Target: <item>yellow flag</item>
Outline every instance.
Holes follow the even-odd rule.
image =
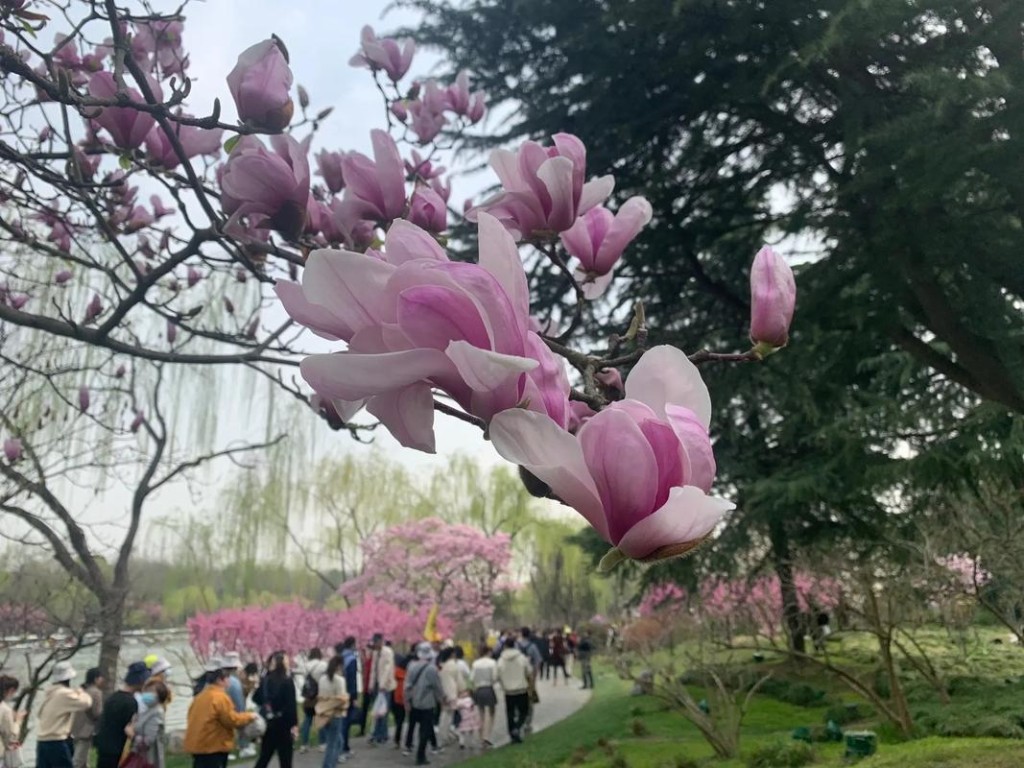
[[[440,642],[442,639],[437,630],[437,621],[439,610],[439,605],[435,603],[429,611],[423,635],[428,642]]]

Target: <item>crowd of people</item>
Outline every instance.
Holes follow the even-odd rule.
[[[428,766],[428,752],[438,754],[448,747],[487,749],[494,747],[492,739],[498,706],[503,699],[508,733],[512,743],[520,743],[531,732],[538,680],[568,681],[576,661],[584,689],[594,686],[590,662],[594,647],[590,638],[559,631],[536,633],[525,627],[494,635],[479,644],[470,663],[465,648],[450,641],[440,643],[420,642],[401,654],[379,633],[360,650],[353,636],[337,644],[328,659],[320,648],[310,649],[299,664],[279,650],[259,664],[244,664],[237,652],[209,659],[194,686],[184,737],[184,750],[192,756],[194,768],[225,768],[230,760],[256,757],[255,768],[266,768],[276,755],[281,768],[291,768],[294,749],[318,748],[323,754],[323,768],[332,768],[352,758],[352,738],[367,737],[372,748],[389,746]],[[99,668],[88,669],[82,687],[71,685],[78,674],[68,661],[56,664],[38,710],[36,729],[36,768],[88,768],[90,755],[95,751],[95,768],[165,768],[165,713],[172,696],[169,661],[154,655],[130,664],[116,690],[106,696],[107,680]],[[19,689],[19,680],[0,675],[0,744],[5,768],[20,768],[20,739],[23,712],[10,706]]]

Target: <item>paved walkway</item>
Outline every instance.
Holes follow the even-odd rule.
[[[541,700],[534,710],[533,729],[535,733],[560,721],[580,709],[589,699],[590,691],[581,690],[579,679],[570,679],[567,686],[561,679],[557,686],[548,681],[540,681],[538,692]],[[405,756],[390,743],[385,747],[371,747],[365,738],[357,738],[358,729],[354,727],[351,738],[353,756],[344,766],[348,768],[381,768],[393,766],[404,766],[410,768],[415,764],[415,756]],[[461,751],[456,743],[445,748],[443,754],[427,756],[433,766],[448,766],[481,753],[480,749],[468,748]],[[497,748],[509,744],[506,725],[504,703],[500,701],[496,714],[496,724],[491,738]],[[295,768],[322,768],[323,754],[314,749],[304,754],[295,753]],[[271,762],[271,768],[276,768],[276,759]],[[392,740],[394,735],[393,724],[390,730]]]

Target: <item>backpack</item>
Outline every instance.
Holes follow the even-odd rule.
[[[318,683],[312,675],[307,675],[304,681],[301,691],[301,697],[306,700],[313,700],[318,697],[319,689]]]

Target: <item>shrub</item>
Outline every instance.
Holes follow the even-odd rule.
[[[641,737],[649,735],[650,731],[643,719],[636,717],[632,720],[631,727],[632,734],[637,737]]]
[[[759,689],[759,693],[786,703],[804,707],[819,706],[824,702],[826,695],[825,691],[814,687],[806,683],[773,678],[766,681]]]
[[[568,759],[567,764],[573,766],[585,763],[589,754],[590,750],[588,747],[580,745],[575,749]]]
[[[747,768],[798,768],[808,765],[814,761],[815,753],[812,747],[805,743],[797,741],[777,742],[759,746],[748,756],[746,762]]]
[[[826,723],[830,720],[839,725],[845,725],[849,723],[869,718],[872,714],[870,708],[860,703],[845,703],[831,706],[826,712],[823,719]]]
[[[625,756],[621,753],[616,753],[609,762],[609,768],[629,768],[629,763]]]

